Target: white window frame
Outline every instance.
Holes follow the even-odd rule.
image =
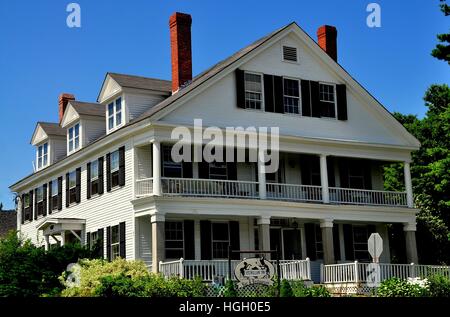
[[[91,160],[90,171],[90,180],[88,181],[92,182],[98,179],[99,175],[99,160],[97,159],[92,161]],[[93,172],[94,170],[96,174],[97,175],[93,177]],[[97,168],[94,168],[95,167]]]
[[[44,195],[43,186],[41,186],[36,189],[36,202],[37,204],[43,202],[44,198]],[[39,200],[38,197],[40,196],[41,196]]]
[[[264,89],[264,74],[262,73],[250,71],[244,71],[244,105],[246,110],[259,111],[265,111]],[[245,74],[250,74],[259,76],[261,79],[261,92],[254,91],[248,90],[246,88]],[[249,108],[246,105],[246,99],[247,101],[246,94],[247,92],[252,93],[261,94],[261,101],[260,99],[261,105],[261,109]]]
[[[182,257],[184,257],[185,244],[184,235],[184,230],[185,230],[183,221],[173,220],[167,220],[167,222],[173,223],[177,223],[181,224],[181,236],[182,236],[181,240],[177,239],[176,240],[170,239],[165,238],[165,243],[169,241],[179,242],[182,241],[182,246],[181,250],[182,252]],[[180,248],[169,248],[165,246],[165,250],[172,250],[179,251],[180,249]],[[166,228],[165,229],[166,231]]]
[[[81,147],[81,126],[80,122],[78,122],[68,128],[67,131],[67,151],[69,154],[78,151]],[[78,135],[75,134],[76,128],[77,125],[78,127]],[[76,141],[78,138],[78,147],[74,146],[76,145]],[[70,148],[70,144],[72,141],[72,149]],[[70,133],[72,129],[73,133]]]
[[[112,131],[124,125],[124,107],[123,96],[120,96],[111,101],[107,103],[106,108],[106,119],[107,129],[108,131]],[[117,111],[118,100],[120,100],[120,111]],[[117,118],[119,114],[120,116],[120,124],[117,124]],[[112,127],[109,125],[110,119],[112,119]],[[110,111],[110,105],[112,105],[112,114]]]
[[[330,103],[334,103],[335,116],[333,117],[322,117],[320,118],[327,119],[337,120],[337,99],[336,88],[336,84],[327,82],[319,82],[319,101],[322,102]],[[334,100],[333,102],[325,100],[322,100],[321,96],[320,87],[322,85],[332,86],[333,88],[334,96]]]
[[[24,195],[24,200],[23,205],[24,203],[24,209],[26,209],[30,207],[30,203],[31,199],[30,198],[30,194],[28,193]]]
[[[283,106],[284,114],[291,115],[295,115],[302,116],[302,107],[301,100],[302,102],[301,89],[301,80],[297,78],[288,77],[284,77],[282,78],[283,80]],[[285,79],[295,81],[297,81],[298,85],[299,96],[297,97],[295,96],[285,95],[284,87],[285,89]],[[284,98],[294,98],[298,99],[298,113],[286,112],[286,105],[284,101]]]
[[[211,253],[212,259],[224,259],[227,257],[223,258],[218,258],[214,257],[214,243],[222,243],[226,242],[227,244],[227,249],[229,244],[230,246],[230,238],[231,240],[230,233],[230,226],[229,222],[223,222],[217,221],[211,223]],[[216,224],[223,224],[227,225],[228,231],[228,240],[215,240],[214,237],[214,225]]]
[[[37,169],[41,169],[49,165],[49,144],[50,143],[46,142],[37,147],[37,155],[36,153],[37,159]],[[46,153],[45,151],[46,149]]]
[[[119,225],[114,225],[116,226],[111,226],[111,242],[110,246],[111,250],[111,261],[117,258],[118,257],[120,257],[120,230]],[[114,242],[113,244],[113,229],[116,228],[117,228],[117,242]],[[117,252],[114,252],[114,248],[117,247]]]
[[[91,251],[95,246],[95,243],[96,245],[98,238],[99,240],[98,231],[92,231],[94,232],[90,232],[90,245],[88,246]]]
[[[282,44],[281,47],[281,59],[283,62],[295,64],[299,64],[299,48],[296,46],[291,45],[287,44]],[[284,47],[288,47],[293,48],[296,50],[297,61],[286,60],[284,57]]]
[[[120,167],[120,157],[119,150],[115,150],[117,151],[111,152],[110,156],[111,164],[111,168],[110,172],[111,174],[117,171],[119,171]],[[114,167],[113,169],[113,156],[116,156],[117,154],[117,167]]]

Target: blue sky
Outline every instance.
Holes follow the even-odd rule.
[[[35,150],[29,143],[37,121],[57,121],[58,114],[57,99],[61,92],[72,92],[79,101],[95,101],[105,74],[109,71],[170,79],[170,56],[168,18],[175,11],[190,13],[193,18],[192,35],[194,75],[275,29],[295,21],[314,38],[318,27],[323,24],[335,25],[338,30],[338,56],[340,64],[392,112],[412,113],[421,116],[425,113],[422,97],[427,87],[433,83],[450,83],[449,69],[446,64],[431,57],[430,52],[434,46],[436,34],[448,30],[450,18],[445,18],[438,8],[439,0],[375,1],[381,5],[382,28],[367,28],[366,23],[366,7],[371,1],[358,0],[284,1],[165,1],[136,0],[132,1],[106,0],[77,0],[81,7],[81,29],[66,27],[66,6],[72,1],[58,0],[21,1],[1,0],[0,5],[0,96],[0,116],[3,120],[0,126],[0,201],[8,208],[13,208],[12,197],[7,186],[31,173]]]

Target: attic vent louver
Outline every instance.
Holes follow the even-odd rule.
[[[283,60],[286,61],[296,62],[298,61],[297,52],[297,48],[293,47],[285,46],[283,46]]]

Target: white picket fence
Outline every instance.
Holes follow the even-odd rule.
[[[166,277],[170,277],[175,276],[188,279],[193,279],[198,276],[204,281],[212,281],[216,278],[228,278],[228,260],[185,260],[181,258],[181,259],[173,261],[159,263],[159,272]],[[311,280],[310,260],[308,258],[305,260],[280,260],[280,274],[282,279],[293,280]],[[232,275],[234,279],[234,270],[241,260],[232,260],[231,263]],[[271,261],[275,268],[277,271],[276,260]]]
[[[368,268],[370,263],[360,263],[357,261],[350,263],[327,265],[321,265],[321,283],[328,284],[355,283],[366,283],[371,272]],[[418,265],[413,263],[409,264],[397,264],[379,263],[380,273],[380,281],[395,277],[402,279],[415,278],[417,277],[424,278],[434,274],[439,274],[450,278],[450,266],[428,265]]]

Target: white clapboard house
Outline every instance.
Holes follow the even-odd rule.
[[[35,171],[9,188],[17,194],[18,230],[35,243],[46,247],[76,241],[92,246],[99,242],[99,252],[106,258],[141,259],[156,272],[161,263],[183,258],[186,263],[220,263],[227,258],[229,244],[235,250],[279,250],[282,260],[308,259],[313,263],[331,264],[353,261],[368,261],[367,238],[374,231],[383,237],[384,249],[380,262],[390,263],[391,259],[388,226],[399,227],[402,234],[400,249],[404,252],[407,263],[418,262],[415,237],[417,211],[414,207],[410,175],[411,153],[421,145],[383,106],[337,63],[337,29],[326,25],[318,28],[316,42],[295,23],[291,23],[260,39],[192,78],[191,34],[191,16],[177,12],[169,19],[172,59],[172,81],[113,73],[106,74],[96,103],[77,101],[71,93],[59,95],[59,123],[37,123],[31,142],[36,148]],[[181,126],[193,129],[194,119],[203,119],[203,127],[279,127],[280,164],[277,172],[265,174],[262,162],[176,162],[171,155],[171,147],[177,141],[170,137],[173,128]],[[383,166],[395,162],[404,164],[404,192],[383,191]]]

